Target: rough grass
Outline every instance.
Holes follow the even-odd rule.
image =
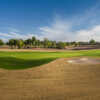
[[[42,65],[50,62],[58,58],[72,57],[79,56],[87,56],[100,57],[100,50],[88,50],[84,51],[75,51],[59,52],[0,52],[0,68],[9,69],[22,69],[34,67]]]

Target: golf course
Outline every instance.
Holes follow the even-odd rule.
[[[0,0],[0,100],[100,100],[100,0]]]
[[[6,52],[1,51],[0,54],[0,68],[5,69],[11,70],[18,69],[16,70],[21,69],[25,69],[32,68],[40,66],[44,64],[46,64],[56,59],[63,58],[76,57],[85,56],[96,57],[100,57],[100,50],[87,50],[83,51],[72,51],[56,52],[40,52],[34,51],[36,52],[29,51],[31,52],[12,51],[9,52],[5,51]]]
[[[10,51],[0,51],[0,100],[100,100],[100,50],[92,50],[72,51],[56,51],[52,52],[44,51],[16,51],[12,50]]]

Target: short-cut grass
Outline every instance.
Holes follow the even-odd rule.
[[[21,69],[30,68],[42,65],[50,62],[58,58],[72,57],[87,56],[100,57],[100,50],[87,50],[83,51],[74,51],[58,52],[9,52],[5,51],[7,52],[2,52],[1,50],[0,55],[0,68],[7,69]]]

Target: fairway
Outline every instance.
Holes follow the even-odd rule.
[[[83,59],[84,61],[84,57],[91,59],[96,59],[100,60],[100,50],[92,50],[88,51],[76,51],[56,52],[10,52],[0,52],[0,100],[100,100],[100,62],[96,63],[69,63],[67,62],[74,59]]]
[[[23,69],[35,67],[40,66],[44,64],[46,64],[54,60],[59,58],[74,57],[85,56],[100,57],[100,50],[92,50],[88,51],[74,51],[58,52],[31,52],[33,51],[29,52],[15,52],[17,51],[13,52],[15,51],[11,52],[6,52],[8,51],[2,52],[1,50],[0,55],[0,68],[12,70],[17,69]]]

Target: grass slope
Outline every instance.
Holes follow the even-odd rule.
[[[39,66],[43,64],[49,63],[50,62],[58,58],[72,57],[77,56],[87,56],[100,57],[100,50],[89,50],[85,51],[75,51],[59,52],[0,52],[0,68],[9,69],[22,69],[34,67]]]

